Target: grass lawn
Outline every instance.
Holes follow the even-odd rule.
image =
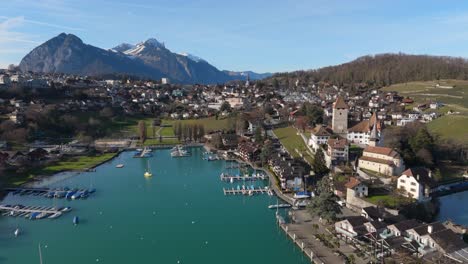
[[[300,135],[297,135],[297,130],[290,126],[288,127],[275,129],[274,132],[282,144],[288,151],[293,157],[300,157],[300,156],[296,149],[300,152],[309,163],[313,163],[313,157],[308,153],[308,149]]]
[[[42,168],[35,168],[21,174],[11,174],[7,179],[7,184],[17,186],[25,183],[33,178],[33,177],[41,175],[52,175],[59,172],[73,170],[84,170],[89,169],[114,157],[117,153],[105,153],[105,154],[94,156],[88,156],[72,157],[58,162],[52,165],[47,166]]]
[[[159,132],[161,136],[175,136],[174,132],[174,128],[172,126],[170,127],[162,127],[160,131]]]
[[[178,122],[180,122],[183,124],[200,124],[204,126],[206,132],[214,131],[219,130],[224,130],[233,129],[235,126],[235,117],[220,118],[216,121],[215,117],[210,117],[208,118],[195,119],[181,120],[163,120],[163,124],[169,124],[173,125]]]
[[[395,208],[398,204],[397,200],[393,196],[389,195],[377,195],[373,196],[370,196],[366,198],[366,200],[372,203],[377,205],[380,201],[384,203],[387,207],[388,206],[392,208]]]
[[[464,115],[446,115],[432,121],[427,124],[429,130],[434,133],[438,135],[443,139],[456,141],[464,144],[468,144],[468,116]]]

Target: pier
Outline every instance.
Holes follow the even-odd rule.
[[[222,174],[221,173],[220,178],[221,180],[226,181],[250,181],[263,180],[267,179],[267,177],[263,175],[244,176],[233,176]]]
[[[49,218],[47,219],[53,219],[57,218],[61,216],[65,213],[70,211],[71,207],[62,208],[58,208],[45,206],[34,206],[12,205],[14,206],[8,205],[0,205],[0,209],[1,215],[5,216],[16,217],[25,217],[32,220]]]
[[[52,207],[32,207],[34,206],[20,208],[12,207],[1,205],[0,206],[0,211],[7,212],[9,213],[6,215],[11,215],[12,212],[15,213],[20,213],[18,214],[14,214],[11,216],[15,216],[18,215],[22,213],[34,213],[36,212],[41,213],[54,214],[62,211],[57,210]]]
[[[223,188],[224,195],[249,195],[249,193],[256,194],[272,194],[272,191],[268,188],[263,188],[245,189],[234,189],[236,188],[229,189]]]

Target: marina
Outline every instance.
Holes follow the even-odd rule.
[[[34,188],[28,187],[30,188],[6,188],[5,191],[13,195],[24,196],[22,195],[38,196],[42,196],[48,198],[59,198],[72,199],[72,200],[88,198],[90,194],[95,193],[96,190],[93,188],[88,189],[80,188],[73,188],[71,189],[67,187],[61,188]]]
[[[153,157],[143,159],[133,158],[134,151],[122,152],[120,156],[98,167],[95,172],[75,174],[72,178],[67,174],[35,184],[30,187],[53,189],[69,186],[75,187],[92,185],[98,190],[91,200],[51,199],[41,196],[8,194],[1,204],[8,205],[24,204],[33,207],[74,207],[69,214],[64,212],[56,219],[45,218],[33,221],[23,217],[0,217],[0,243],[7,244],[7,250],[0,250],[0,259],[7,263],[36,263],[39,258],[37,246],[40,242],[44,259],[48,264],[59,264],[66,260],[67,264],[96,263],[110,263],[119,264],[134,263],[136,258],[141,263],[178,263],[196,263],[213,264],[217,263],[234,264],[240,263],[238,258],[227,258],[234,250],[242,252],[242,262],[246,264],[271,263],[275,264],[290,263],[305,264],[310,262],[278,228],[275,217],[275,210],[269,210],[267,206],[276,202],[276,197],[258,194],[250,197],[243,195],[223,196],[222,188],[234,187],[228,182],[220,181],[219,176],[225,167],[224,160],[209,162],[202,160],[203,148],[189,148],[193,156],[182,158],[171,158],[170,149],[154,150]],[[143,177],[148,161],[153,177],[147,178]],[[255,189],[264,189],[263,182],[255,181]],[[73,224],[74,216],[78,216],[78,225]],[[19,236],[15,238],[14,231],[20,229]],[[125,164],[124,168],[116,168],[116,164]],[[286,215],[285,209],[279,209],[280,213]],[[264,254],[265,247],[272,253]]]

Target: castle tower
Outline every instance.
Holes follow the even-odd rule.
[[[348,128],[348,111],[349,107],[341,96],[338,96],[334,104],[333,103],[332,124],[332,128],[333,132],[344,137],[346,137],[347,132]]]

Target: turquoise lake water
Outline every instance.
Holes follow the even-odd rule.
[[[85,200],[67,201],[62,199],[55,201],[55,206],[73,206],[73,211],[55,220],[45,219],[32,221],[21,218],[0,217],[0,263],[39,263],[38,243],[41,245],[44,264],[123,263],[192,263],[199,264],[222,263],[227,264],[242,263],[246,264],[275,263],[281,264],[310,263],[277,226],[275,222],[275,212],[266,207],[276,202],[276,198],[265,195],[247,196],[224,196],[222,189],[232,184],[220,182],[219,175],[225,166],[224,161],[207,162],[201,159],[203,149],[195,148],[191,157],[175,159],[170,157],[170,150],[159,150],[149,159],[153,174],[152,178],[146,180],[143,176],[148,159],[135,159],[132,152],[124,152],[117,158],[97,168],[96,172],[84,173],[71,177],[58,176],[50,178],[44,185],[48,186],[96,188],[97,192]],[[6,204],[21,203],[27,205],[54,205],[54,200],[33,196],[9,196],[1,203]],[[79,225],[73,226],[72,219],[76,214],[81,220]],[[13,233],[17,225],[23,232],[15,239]],[[118,163],[124,163],[125,167],[121,169],[114,168]]]
[[[462,224],[463,225],[468,226],[468,191],[464,191],[439,198],[441,204],[440,211],[438,216],[438,220],[444,221],[449,219],[453,221],[458,224]]]

